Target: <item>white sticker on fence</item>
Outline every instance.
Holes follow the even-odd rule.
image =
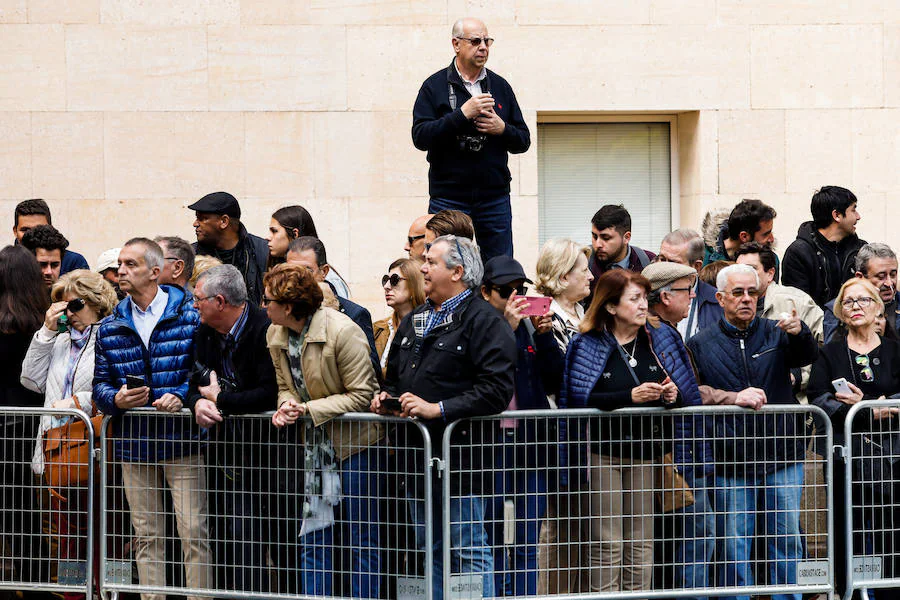
[[[798,585],[804,585],[829,584],[829,576],[828,561],[804,561],[799,563],[798,562],[797,581]]]
[[[420,600],[426,598],[426,586],[424,578],[408,577],[398,577],[397,582],[397,600]]]
[[[483,598],[483,574],[461,574],[450,576],[450,600],[469,600],[475,598]]]
[[[112,584],[117,584],[128,585],[132,583],[132,561],[106,560],[106,582]]]
[[[853,579],[856,581],[882,579],[882,558],[878,556],[863,556],[861,557],[854,557],[852,562],[853,572]]]

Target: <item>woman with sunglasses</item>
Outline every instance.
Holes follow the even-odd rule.
[[[313,218],[306,208],[299,205],[281,207],[272,214],[266,237],[269,250],[268,271],[279,264],[285,263],[289,246],[292,241],[303,236],[319,237]],[[350,298],[350,290],[348,285],[332,264],[325,278],[334,288],[337,295],[344,298]]]
[[[300,593],[307,595],[331,595],[334,558],[334,548],[349,548],[351,565],[342,571],[350,573],[350,593],[353,598],[379,598],[381,582],[381,564],[379,502],[381,497],[379,441],[384,433],[376,423],[333,421],[344,413],[365,412],[378,387],[368,343],[361,329],[345,314],[322,306],[323,294],[312,273],[298,264],[284,264],[276,267],[265,276],[264,304],[271,322],[267,339],[278,382],[278,408],[271,421],[278,428],[290,427],[304,416],[310,417],[301,423],[304,448],[304,485],[302,527],[293,541],[299,540]]]
[[[585,418],[570,418],[560,423],[560,462],[569,490],[579,490],[590,535],[588,545],[589,591],[651,590],[653,567],[655,498],[654,490],[664,442],[672,438],[668,418],[627,414]],[[649,281],[641,275],[618,268],[603,274],[597,281],[592,301],[581,324],[581,333],[568,345],[559,408],[596,408],[606,412],[624,408],[675,406],[680,400],[687,406],[702,404],[688,353],[676,329],[648,322]]]
[[[21,383],[27,388],[43,394],[45,408],[77,408],[92,416],[97,412],[92,399],[92,385],[94,370],[94,345],[98,329],[95,325],[103,318],[111,313],[118,300],[114,288],[102,275],[86,270],[76,270],[62,276],[51,288],[52,303],[46,312],[43,325],[34,335],[22,365]],[[50,517],[56,531],[59,562],[84,560],[86,548],[87,489],[50,489]],[[49,429],[62,426],[71,421],[69,417],[45,416],[41,419],[32,461],[32,470],[38,477],[44,474],[43,436]],[[84,594],[65,593],[66,599],[84,598]]]
[[[387,359],[392,339],[399,326],[401,320],[415,308],[425,302],[423,275],[420,270],[421,263],[415,260],[403,258],[394,261],[390,266],[387,274],[383,276],[381,281],[386,303],[392,310],[392,314],[384,319],[374,322],[373,327],[376,352],[379,358],[382,371],[386,369]]]
[[[844,439],[845,419],[851,407],[862,399],[900,398],[900,342],[878,335],[877,316],[884,308],[878,289],[864,278],[853,278],[843,284],[834,302],[834,314],[845,326],[846,336],[837,336],[821,348],[818,359],[813,365],[807,390],[810,402],[824,409],[831,416],[834,444],[842,446],[848,441]],[[852,475],[853,481],[863,485],[854,486],[854,519],[872,519],[872,523],[864,525],[884,533],[875,534],[875,554],[889,556],[900,550],[897,528],[889,524],[900,522],[900,510],[880,509],[893,503],[892,499],[884,497],[883,486],[867,479],[873,479],[862,467],[862,461],[854,461],[852,474],[846,472],[843,460],[834,460],[834,505],[841,508],[852,500],[845,497],[845,478]],[[900,430],[896,408],[875,408],[858,415],[854,420],[854,439],[850,441],[854,456],[885,453],[900,454]],[[838,559],[835,563],[838,587],[841,592],[846,580],[845,562]],[[835,510],[835,531],[844,531],[845,510]],[[845,540],[839,534],[835,539],[836,556],[843,557],[849,550],[843,547]],[[898,563],[884,565],[886,577],[899,576]],[[862,553],[867,543],[861,538],[854,541],[856,553]],[[846,389],[840,390],[832,383],[840,378],[846,380]],[[893,480],[900,480],[900,465],[895,465]],[[875,594],[893,593],[897,590],[876,590]],[[866,521],[856,521],[857,528]]]

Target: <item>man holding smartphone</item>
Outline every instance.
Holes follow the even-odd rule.
[[[530,133],[511,87],[507,81],[485,67],[493,41],[484,22],[466,17],[456,22],[452,29],[452,41],[455,57],[447,67],[433,74],[422,84],[413,108],[412,137],[415,147],[428,153],[430,202],[428,212],[434,214],[444,209],[459,209],[472,217],[483,261],[498,255],[513,255],[511,223],[509,153],[523,153],[530,147]]]
[[[476,295],[484,271],[476,246],[470,239],[448,235],[437,238],[426,253],[426,260],[422,267],[426,302],[403,319],[391,344],[383,390],[372,401],[371,410],[379,414],[391,414],[419,419],[428,429],[435,449],[439,448],[446,426],[459,419],[501,413],[513,396],[516,353],[512,331],[495,310]],[[485,502],[491,483],[490,475],[484,476],[482,467],[493,463],[491,428],[488,423],[464,421],[454,428],[450,441],[453,451],[449,457],[451,494],[449,508],[436,501],[434,523],[442,523],[442,513],[450,520],[450,543],[454,557],[446,577],[466,574],[481,574],[481,597],[494,597],[493,560],[484,526]],[[408,475],[406,485],[411,522],[416,526],[416,538],[419,549],[430,555],[434,576],[433,600],[443,600],[442,528],[435,529],[434,548],[425,548],[425,506],[421,483],[414,475]],[[425,472],[421,437],[399,440],[399,447],[419,448],[400,460],[406,463],[402,472],[412,474]],[[391,410],[386,401],[398,397],[401,411]],[[408,437],[408,428],[398,428],[398,437]],[[440,480],[434,479],[435,489],[440,489]]]
[[[189,374],[193,363],[194,335],[199,323],[198,311],[184,300],[186,292],[177,286],[159,285],[158,280],[164,261],[164,254],[157,243],[147,238],[133,238],[124,245],[118,257],[119,286],[128,295],[102,323],[97,335],[93,395],[97,407],[105,414],[117,417],[112,427],[116,462],[121,463],[124,488],[136,537],[135,550],[140,584],[145,586],[164,585],[166,581],[166,519],[160,517],[165,514],[167,484],[172,495],[184,560],[186,587],[193,589],[209,589],[209,567],[212,563],[207,530],[207,496],[199,432],[188,419],[135,414],[128,414],[132,409],[151,406],[162,412],[178,413],[187,395]],[[142,594],[142,600],[164,600],[164,594]]]

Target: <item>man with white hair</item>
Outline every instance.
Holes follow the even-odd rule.
[[[416,527],[416,543],[433,565],[433,600],[443,600],[442,576],[480,574],[482,578],[465,584],[483,588],[473,596],[487,598],[494,597],[493,560],[484,526],[485,492],[493,476],[490,470],[494,460],[491,451],[495,444],[489,423],[465,421],[470,417],[497,414],[505,409],[513,396],[517,347],[512,330],[500,314],[477,293],[484,272],[477,246],[468,238],[446,235],[435,239],[426,254],[422,269],[426,302],[404,318],[391,344],[383,390],[374,397],[371,408],[373,412],[416,418],[427,427],[437,453],[447,424],[464,419],[454,427],[450,442],[454,454],[442,458],[451,462],[449,507],[435,501],[434,523],[450,519],[451,573],[443,574],[442,527],[435,528],[432,548],[425,548],[425,506],[421,483],[412,474],[406,478],[411,520]],[[426,473],[421,451],[407,455],[402,473]],[[421,438],[400,441],[400,447],[422,446]],[[409,430],[401,427],[398,431],[402,438]]]
[[[429,164],[429,213],[435,214],[444,209],[457,209],[471,216],[484,262],[497,255],[513,256],[512,224],[508,154],[524,153],[530,146],[530,134],[510,83],[485,67],[493,41],[484,22],[473,18],[457,20],[452,29],[452,44],[455,56],[449,65],[430,76],[421,86],[413,108],[412,138],[416,148],[426,151]]]
[[[754,567],[750,550],[755,534],[766,539],[770,586],[797,584],[798,563],[804,557],[800,529],[800,504],[803,485],[806,442],[805,420],[799,415],[772,414],[762,415],[728,413],[715,416],[713,448],[716,459],[715,504],[719,518],[716,547],[719,584],[726,586],[752,586]],[[699,383],[714,391],[722,402],[757,409],[767,404],[798,404],[792,390],[790,369],[806,366],[816,359],[818,346],[809,328],[799,318],[796,310],[778,321],[756,317],[760,283],[756,270],[749,265],[737,264],[724,268],[717,277],[717,298],[725,313],[718,326],[705,329],[689,340],[687,345],[695,361]],[[773,595],[774,600],[801,600],[799,594]],[[694,556],[693,561],[710,563],[710,556]]]

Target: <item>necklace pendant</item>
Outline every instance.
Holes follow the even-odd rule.
[[[637,366],[638,362],[634,357],[631,357],[628,362],[629,365],[633,368]]]

